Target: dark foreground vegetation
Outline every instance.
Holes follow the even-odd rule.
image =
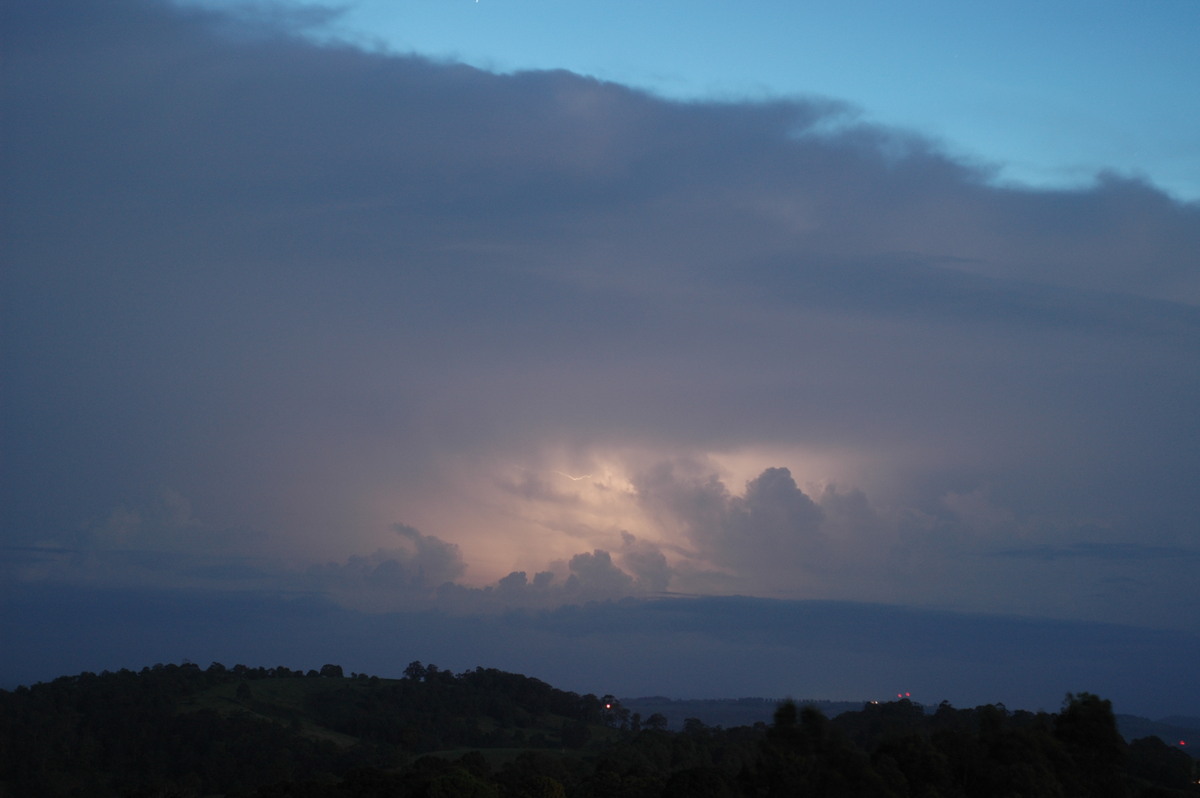
[[[338,665],[310,671],[182,664],[66,677],[0,694],[0,796],[72,796],[334,798],[401,796],[482,798],[795,796],[963,798],[1025,796],[1108,798],[1200,795],[1194,759],[1153,736],[1126,742],[1119,735],[1109,702],[1090,694],[1069,695],[1060,713],[1008,712],[1002,705],[960,710],[944,703],[931,713],[907,700],[873,705],[829,719],[814,708],[783,703],[771,723],[721,729],[691,718],[681,731],[669,731],[661,714],[643,718],[610,696],[577,695],[524,676],[481,668],[457,674],[413,662],[400,680],[344,674]]]

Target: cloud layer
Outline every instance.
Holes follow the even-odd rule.
[[[303,41],[291,31],[326,19],[231,16],[143,0],[13,2],[4,9],[3,150],[3,575],[16,583],[312,594],[360,612],[440,609],[466,614],[675,593],[866,601],[1199,630],[1194,482],[1200,470],[1200,207],[1177,203],[1147,183],[1100,175],[1089,190],[1053,192],[1000,188],[915,135],[856,123],[852,110],[830,101],[679,103],[559,71],[499,76],[465,66]]]

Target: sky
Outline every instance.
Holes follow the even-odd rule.
[[[1196,4],[1062,6],[981,11],[920,3],[903,20],[881,3],[736,17],[726,3],[633,5],[518,2],[361,3],[336,10],[302,4],[170,3],[163,0],[20,0],[2,9],[0,355],[0,687],[159,661],[320,667],[399,675],[410,660],[521,671],[566,689],[629,696],[881,699],[902,690],[923,701],[1056,709],[1066,692],[1096,691],[1123,712],[1200,715],[1200,544],[1195,487],[1200,465],[1200,193],[1194,52],[1182,46]]]
[[[839,4],[760,2],[750,7],[724,0],[662,0],[651,5],[630,0],[589,3],[549,0],[353,0],[335,5],[340,13],[304,30],[318,40],[337,37],[370,49],[420,54],[502,72],[533,69],[562,69],[684,100],[821,97],[845,103],[854,119],[901,127],[937,141],[941,148],[990,171],[995,182],[1082,188],[1107,171],[1150,181],[1179,199],[1200,200],[1200,86],[1188,78],[1200,71],[1194,32],[1200,28],[1200,6],[1192,0],[1167,0],[1136,6],[1115,0],[1064,0],[1051,4],[1023,1],[976,7],[948,0],[897,3],[880,0],[850,0]],[[236,8],[239,0],[206,0],[207,7]],[[292,2],[291,7],[316,11],[320,4]]]

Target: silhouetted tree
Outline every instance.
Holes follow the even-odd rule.
[[[650,730],[665,730],[668,725],[668,719],[660,713],[655,712],[651,714],[643,723],[643,728]]]
[[[1107,796],[1120,796],[1124,794],[1123,768],[1126,751],[1126,746],[1118,731],[1110,702],[1090,693],[1084,692],[1077,695],[1067,694],[1064,705],[1055,722],[1054,735],[1062,743],[1075,766],[1072,779],[1091,795],[1100,798]]]

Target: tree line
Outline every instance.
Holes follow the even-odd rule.
[[[1195,759],[1153,737],[1123,741],[1109,702],[1089,693],[1068,695],[1059,713],[1010,711],[1000,704],[960,710],[944,702],[932,711],[907,700],[873,704],[829,718],[813,707],[783,702],[771,722],[723,729],[689,718],[682,731],[670,732],[661,714],[643,718],[612,697],[559,690],[535,678],[483,667],[457,674],[414,661],[398,680],[345,672],[336,664],[310,670],[161,664],[135,671],[85,673],[0,693],[0,796],[183,798],[224,795],[233,798],[349,798],[458,796],[488,798],[675,798],[806,796],[933,798],[1083,797],[1130,798],[1200,795]]]

